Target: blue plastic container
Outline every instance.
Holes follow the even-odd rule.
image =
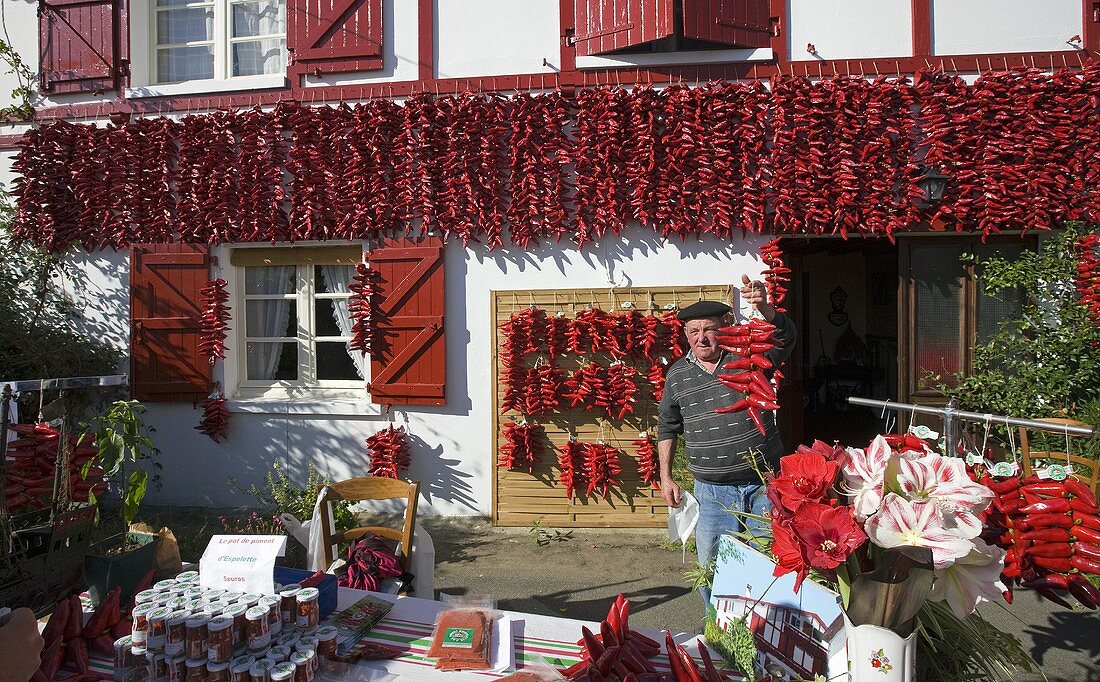
[[[338,598],[338,589],[336,576],[328,573],[320,584],[315,587],[319,590],[318,604],[320,611],[320,617],[323,619],[336,610]],[[310,577],[314,573],[310,571],[280,566],[274,566],[274,580],[279,583],[285,585],[297,583]]]

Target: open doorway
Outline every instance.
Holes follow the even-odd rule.
[[[862,239],[818,238],[783,240],[783,255],[792,271],[788,310],[799,331],[799,344],[787,370],[791,381],[801,389],[801,400],[788,389],[780,422],[787,448],[815,439],[859,446],[884,429],[882,421],[876,410],[849,405],[849,396],[896,400],[898,393],[898,247],[884,239]],[[801,413],[783,416],[783,410]]]

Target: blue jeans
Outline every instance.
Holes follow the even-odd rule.
[[[731,485],[710,484],[695,480],[693,493],[699,503],[699,517],[695,532],[699,564],[705,565],[714,558],[720,535],[746,531],[756,536],[770,533],[770,522],[741,517],[729,511],[746,512],[766,517],[772,507],[763,484]],[[711,594],[709,588],[704,587],[701,592],[705,605],[709,606]]]

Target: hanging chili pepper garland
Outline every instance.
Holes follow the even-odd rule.
[[[992,504],[980,514],[984,525],[981,538],[1006,550],[1001,580],[1010,587],[1004,597],[1011,602],[1011,586],[1015,584],[1031,589],[1044,598],[1070,609],[1063,595],[1068,592],[1087,608],[1096,609],[1100,604],[1100,591],[1085,578],[1085,574],[1100,574],[1100,508],[1092,491],[1087,485],[1071,477],[1058,481],[1031,476],[1026,478],[1015,476],[998,480],[986,473],[977,479],[995,493]],[[972,469],[971,478],[978,478]]]
[[[449,239],[503,246],[506,220],[512,244],[524,249],[567,237],[581,245],[619,232],[632,219],[666,238],[709,235],[724,241],[741,232],[892,235],[924,221],[989,234],[1049,229],[1066,220],[1096,219],[1100,208],[1100,115],[1093,95],[1100,84],[1100,64],[1090,62],[1082,71],[1023,69],[984,75],[972,84],[955,75],[924,72],[915,84],[903,79],[837,77],[818,81],[780,75],[768,91],[760,82],[714,83],[699,87],[585,89],[573,102],[559,93],[499,97],[468,93],[440,98],[418,93],[401,106],[385,100],[312,108],[288,101],[275,107],[166,119],[137,120],[104,128],[56,121],[25,133],[15,163],[18,208],[12,237],[57,253],[75,244],[89,250],[143,243],[360,239],[409,229],[415,219]],[[950,175],[945,196],[935,207],[922,208],[918,180],[928,166]]]
[[[365,354],[379,352],[379,344],[376,312],[378,293],[378,273],[363,263],[356,263],[353,281],[347,286],[351,294],[347,303],[351,320],[351,340],[348,345],[349,349]]]
[[[222,439],[226,437],[230,412],[226,404],[227,400],[220,388],[216,388],[207,398],[199,401],[198,405],[203,409],[203,415],[199,424],[195,429],[209,437],[216,443],[220,443]]]
[[[1081,237],[1076,243],[1079,256],[1075,278],[1075,288],[1082,302],[1089,311],[1089,315],[1094,323],[1100,324],[1100,234],[1089,234]]]
[[[619,461],[619,449],[599,441],[595,443],[581,443],[583,455],[583,467],[587,484],[586,493],[589,497],[598,492],[604,499],[608,499],[611,489],[621,487],[621,481],[617,478],[622,471]]]
[[[656,446],[653,436],[648,432],[642,432],[636,440],[632,441],[637,456],[639,475],[643,483],[650,485],[660,490],[660,473]]]
[[[717,339],[718,343],[723,349],[741,357],[722,365],[721,370],[738,370],[732,373],[721,371],[716,375],[719,381],[732,390],[743,393],[745,397],[728,406],[719,408],[714,411],[721,413],[745,411],[761,434],[765,433],[761,410],[773,411],[778,409],[775,388],[763,372],[773,366],[765,354],[776,347],[772,339],[776,326],[753,317],[747,324],[730,326],[720,329]]]
[[[200,337],[198,345],[198,349],[201,356],[206,357],[212,365],[216,359],[225,359],[225,344],[226,332],[230,318],[230,308],[224,304],[230,299],[226,289],[228,282],[221,278],[216,278],[207,282],[198,292],[201,298],[202,316],[200,322]]]
[[[525,470],[529,473],[533,473],[534,466],[542,461],[541,456],[543,449],[542,441],[544,437],[542,427],[538,424],[523,422],[518,423],[510,422],[504,426],[502,434],[505,442],[501,447],[497,467],[515,470]]]
[[[390,425],[366,439],[367,451],[370,473],[375,476],[398,479],[400,472],[408,468],[410,461],[410,456],[406,432],[403,426],[395,428]]]
[[[583,466],[584,456],[583,447],[581,443],[577,441],[575,436],[570,436],[568,440],[558,448],[557,460],[560,471],[559,480],[565,489],[567,498],[572,499],[576,488],[584,485],[585,475]]]

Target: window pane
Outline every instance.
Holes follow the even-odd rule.
[[[281,73],[285,71],[286,62],[285,38],[251,41],[232,43],[232,76],[244,76]]]
[[[249,342],[246,349],[247,357],[247,380],[275,381],[279,380],[294,381],[298,379],[297,343],[291,342],[276,343],[260,342]]]
[[[285,3],[278,0],[268,0],[264,1],[234,3],[232,7],[232,38],[279,34],[286,34],[286,22]]]
[[[317,380],[359,380],[360,377],[350,356],[345,342],[318,342],[316,346],[317,360]]]
[[[163,49],[159,49],[157,53],[157,80],[162,83],[213,78],[214,58],[212,46],[197,46]]]
[[[323,299],[316,299],[315,304],[316,313],[315,324],[316,335],[321,337],[330,336],[345,336],[346,334],[340,327],[334,315],[338,312],[350,330],[350,319],[348,315],[346,300]]]
[[[245,332],[247,337],[283,337],[296,338],[298,325],[295,300],[252,300],[246,301],[246,316]]]
[[[245,293],[250,295],[271,294],[287,294],[295,292],[295,266],[253,266],[246,268],[245,279]]]
[[[314,267],[317,285],[316,290],[320,293],[349,293],[348,287],[354,275],[354,267],[349,265],[318,265]]]
[[[1003,320],[1018,317],[1023,305],[1023,291],[1019,289],[1002,289],[994,298],[985,294],[980,284],[980,271],[978,271],[979,280],[976,299],[976,327],[977,343],[987,342],[989,337],[998,330]],[[1020,244],[986,244],[975,246],[973,250],[982,260],[997,255],[1014,260],[1023,252],[1024,246]]]
[[[213,28],[213,7],[194,7],[188,8],[166,10],[157,12],[157,44],[163,45],[212,40]]]
[[[960,319],[964,270],[960,261],[962,246],[940,246],[914,247],[912,251],[911,270],[916,292],[914,345],[915,379],[918,387],[928,387],[923,375],[929,372],[939,375],[943,382],[953,386],[956,382],[953,374],[960,371],[960,350],[961,346]]]

